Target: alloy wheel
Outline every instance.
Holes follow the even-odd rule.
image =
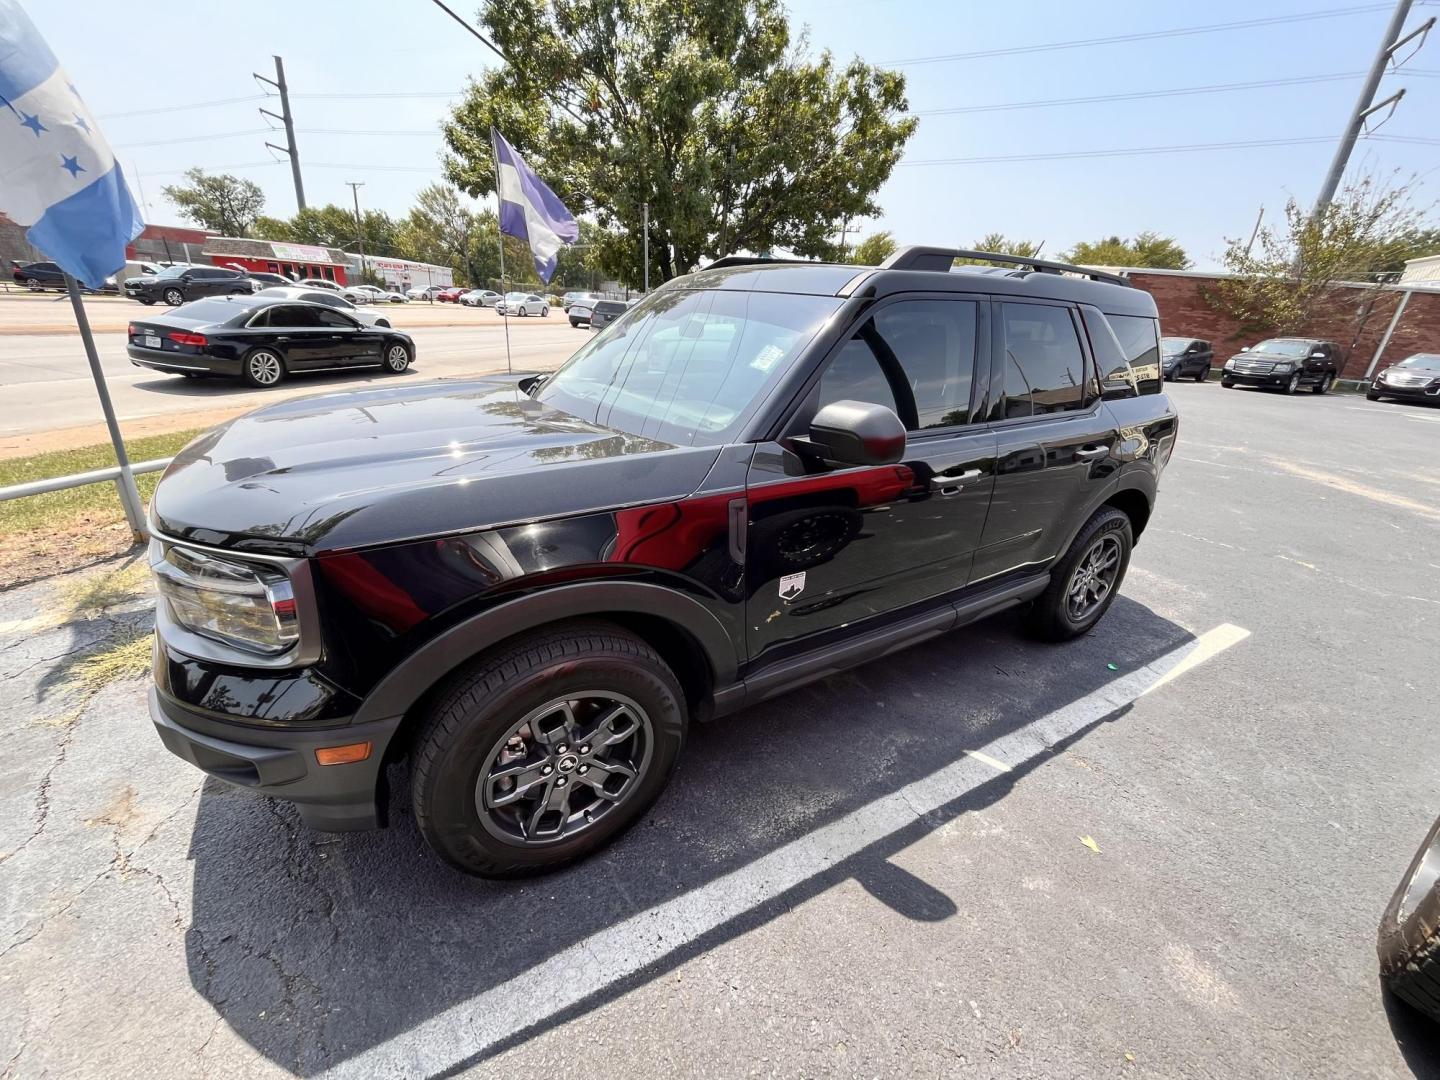
[[[167,289],[163,297],[166,303],[171,306],[178,306],[183,303],[184,298],[182,293],[177,289]]]
[[[401,373],[408,367],[409,359],[407,351],[403,345],[392,345],[387,352],[387,365],[392,372]]]
[[[553,843],[592,828],[633,795],[652,760],[655,739],[649,716],[634,700],[611,691],[595,690],[575,693],[550,701],[524,715],[496,744],[480,769],[475,786],[475,807],[485,830],[507,842],[527,846]]]
[[[1066,593],[1066,610],[1071,620],[1077,623],[1082,622],[1104,602],[1114,588],[1120,567],[1122,551],[1119,540],[1113,535],[1105,535],[1098,538],[1080,560],[1072,574]]]
[[[1293,394],[1298,390],[1300,383],[1300,375],[1297,373],[1292,375],[1286,389],[1286,394]]]
[[[279,381],[282,372],[282,368],[279,358],[272,353],[266,352],[258,352],[251,355],[247,361],[247,370],[254,382],[263,386],[273,385]]]

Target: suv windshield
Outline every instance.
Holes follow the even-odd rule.
[[[609,325],[538,389],[537,399],[586,420],[679,445],[712,445],[725,442],[844,300],[833,297],[733,291],[666,289],[654,294]]]
[[[1304,357],[1310,350],[1311,342],[1292,339],[1268,339],[1253,346],[1248,352],[1255,354],[1263,354],[1268,356],[1291,357]]]

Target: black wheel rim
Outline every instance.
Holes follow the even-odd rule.
[[[595,690],[572,693],[533,709],[512,726],[489,753],[475,781],[475,807],[485,830],[503,841],[522,846],[541,846],[565,840],[594,827],[631,799],[651,764],[654,742],[651,720],[634,700],[610,691]]]
[[[1089,617],[1103,604],[1113,591],[1120,569],[1122,549],[1119,540],[1112,534],[1097,539],[1078,562],[1067,587],[1066,602],[1067,612],[1072,621],[1079,622]]]

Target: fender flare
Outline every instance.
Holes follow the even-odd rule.
[[[1076,523],[1066,536],[1056,558],[1056,562],[1065,555],[1084,526],[1097,511],[1117,494],[1124,491],[1137,491],[1145,497],[1153,512],[1158,486],[1156,478],[1145,471],[1133,469],[1122,473],[1087,505],[1083,513],[1077,516]]]
[[[499,642],[540,626],[577,617],[615,613],[643,615],[662,618],[687,631],[699,646],[711,668],[715,688],[733,684],[738,663],[732,638],[712,612],[696,599],[666,587],[638,582],[591,582],[561,586],[507,601],[450,627],[414,651],[381,679],[365,698],[351,722],[357,724],[402,716],[442,679],[469,660]]]

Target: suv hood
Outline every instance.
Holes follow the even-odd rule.
[[[259,552],[312,555],[647,502],[681,499],[696,490],[720,452],[717,447],[679,447],[594,424],[528,398],[511,377],[327,394],[276,404],[241,417],[191,442],[169,466],[152,500],[151,513],[159,532],[201,543]]]

